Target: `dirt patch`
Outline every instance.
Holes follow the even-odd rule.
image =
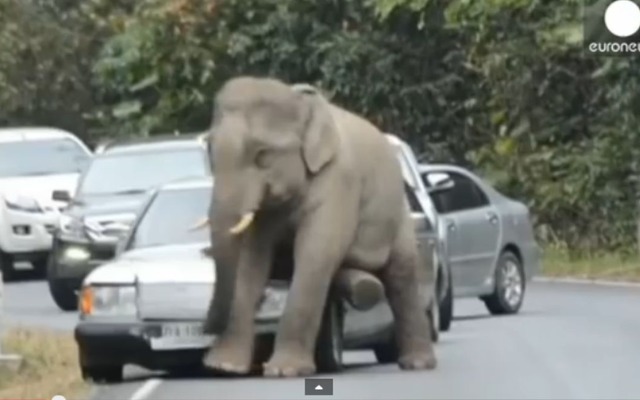
[[[55,395],[62,395],[69,399],[87,399],[91,387],[82,380],[78,364],[78,351],[72,333],[62,333],[38,329],[17,328],[11,329],[4,333],[2,343],[2,353],[13,353],[22,356],[23,360],[19,368],[15,370],[0,367],[0,399],[50,399]]]

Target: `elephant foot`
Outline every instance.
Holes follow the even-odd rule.
[[[275,355],[269,362],[264,364],[263,371],[263,375],[267,377],[296,377],[313,375],[316,371],[315,363],[307,357],[291,353],[293,354],[282,356]]]
[[[203,359],[203,363],[206,368],[214,371],[240,375],[245,375],[251,372],[251,364],[250,360],[245,360],[244,352],[234,351],[235,349],[218,348],[214,346],[208,350]]]
[[[416,351],[399,357],[398,361],[399,367],[403,370],[432,370],[436,368],[437,364],[437,359],[432,347],[428,349],[421,351]]]

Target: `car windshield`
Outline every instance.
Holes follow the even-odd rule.
[[[129,249],[180,244],[184,244],[205,242],[209,240],[209,230],[205,228],[196,230],[191,229],[208,214],[211,192],[211,187],[178,190],[168,190],[160,191],[149,206],[137,225]]]
[[[188,177],[209,176],[209,171],[205,159],[205,154],[202,149],[195,148],[156,152],[142,152],[108,155],[96,157],[83,178],[78,191],[83,195],[101,195],[139,193],[144,192],[154,187],[170,181]]]
[[[76,142],[70,139],[63,138],[61,139],[31,140],[11,142],[0,142],[0,177],[19,177],[75,173],[79,173],[84,170],[91,160],[91,155]]]

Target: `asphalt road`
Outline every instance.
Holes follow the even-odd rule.
[[[457,300],[456,305],[456,318],[450,332],[444,334],[436,349],[439,360],[439,369],[429,372],[402,372],[394,365],[377,365],[371,352],[350,352],[345,356],[349,365],[342,374],[321,377],[333,378],[333,399],[640,399],[640,305],[640,288],[553,283],[533,283],[529,288],[521,314],[507,317],[489,317],[482,304],[475,300]],[[130,368],[128,382],[118,385],[97,387],[94,393],[94,400],[121,399],[141,400],[150,399],[299,399],[304,397],[304,379],[283,380],[259,378],[174,378]],[[5,285],[5,315],[10,325],[46,326],[55,329],[72,330],[76,315],[58,311],[51,301],[45,284],[40,281]]]

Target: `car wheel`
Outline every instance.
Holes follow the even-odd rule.
[[[56,278],[53,261],[53,254],[48,258],[47,265],[47,281],[50,293],[56,305],[63,311],[75,311],[78,307],[78,300],[75,291],[67,285]]]
[[[264,363],[268,362],[273,352],[275,339],[275,335],[271,334],[260,334],[255,337],[254,351],[251,370],[254,373],[260,373],[263,371],[263,367]]]
[[[481,298],[484,302],[489,312],[494,315],[511,314],[517,313],[520,309],[524,299],[526,284],[522,264],[516,255],[509,251],[505,251],[501,255],[499,259],[495,274],[495,288],[493,294]]]
[[[54,301],[59,308],[64,311],[73,311],[77,310],[78,306],[78,301],[77,296],[73,290],[66,285],[58,281],[54,280],[48,279],[48,284],[50,293]]]
[[[336,372],[342,369],[343,361],[343,329],[344,311],[341,303],[338,297],[330,295],[327,302],[323,316],[321,325],[317,340],[316,351],[315,355],[317,368],[319,372],[324,373]]]
[[[166,371],[169,376],[173,378],[190,378],[203,376],[206,372],[204,368],[201,364],[189,364],[187,365],[183,365],[179,367],[172,367],[167,369]]]
[[[390,335],[390,338],[385,342],[377,344],[373,347],[374,353],[379,364],[396,363],[399,355],[394,335]]]
[[[2,273],[2,278],[4,282],[10,282],[16,279],[17,272],[14,268],[13,258],[11,255],[4,252],[0,250],[0,270]]]
[[[446,332],[450,329],[453,317],[453,307],[454,305],[453,290],[451,272],[447,276],[447,287],[444,296],[440,302],[439,306],[440,310],[439,315],[439,323],[440,331]]]
[[[113,366],[81,366],[82,378],[86,381],[90,381],[96,383],[117,383],[122,382],[123,378],[123,365],[117,365]]]

